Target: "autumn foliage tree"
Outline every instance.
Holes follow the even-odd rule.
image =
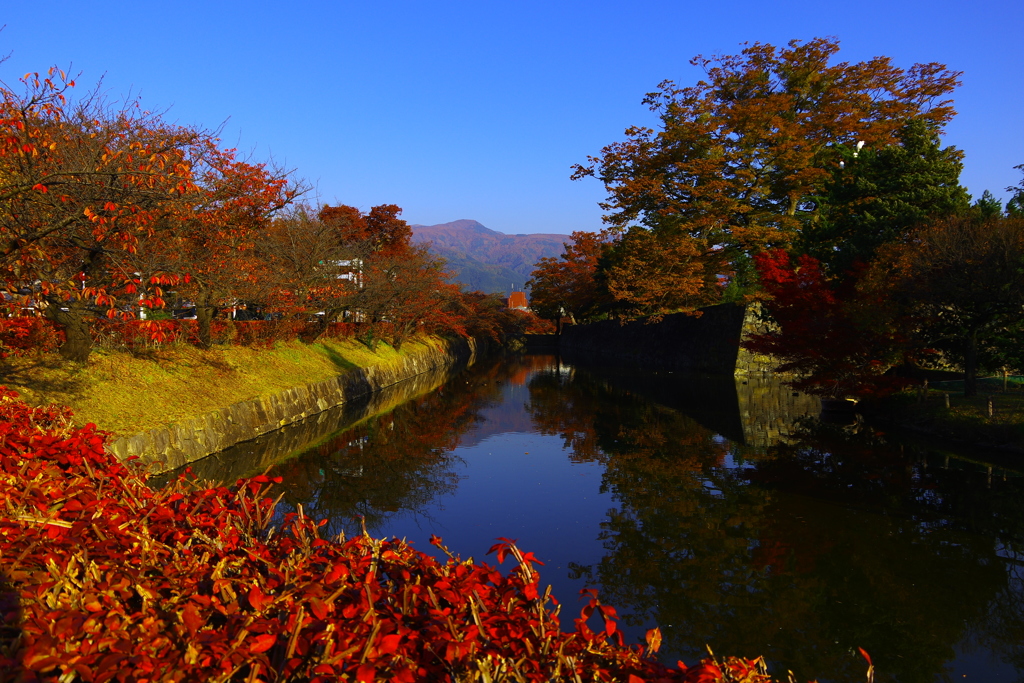
[[[459,292],[447,282],[442,263],[410,244],[411,230],[396,205],[375,206],[366,214],[349,206],[302,207],[280,214],[306,189],[278,168],[237,158],[235,151],[221,148],[213,132],[170,124],[131,101],[113,107],[96,93],[74,100],[68,96],[75,83],[62,72],[53,69],[45,76],[30,74],[23,79],[23,93],[0,87],[0,279],[6,292],[20,293],[20,306],[35,306],[56,322],[65,335],[61,353],[69,360],[84,361],[92,350],[91,324],[99,316],[128,318],[167,305],[170,291],[195,308],[197,342],[206,348],[212,344],[211,321],[224,310],[250,304],[300,327],[311,342],[333,321],[351,312],[396,346],[417,330],[465,333],[451,301]]]
[[[415,332],[465,334],[465,329],[453,303],[460,295],[458,287],[449,282],[449,275],[442,260],[430,254],[426,247],[411,245],[412,230],[400,216],[402,209],[395,205],[374,206],[366,215],[352,206],[322,207],[318,219],[335,230],[348,254],[356,284],[346,301],[355,317],[364,327],[362,337],[372,348],[381,338],[398,348]]]
[[[187,247],[195,247],[208,264],[216,264],[216,248],[259,225],[267,214],[287,203],[295,195],[283,175],[236,159],[233,151],[221,149],[214,135],[202,129],[171,124],[142,109],[137,100],[112,107],[95,92],[73,102],[68,96],[75,83],[63,72],[52,68],[47,75],[29,74],[22,79],[23,93],[0,87],[0,277],[8,291],[22,291],[65,329],[67,341],[60,350],[66,359],[84,361],[92,348],[87,319],[99,312],[128,315],[141,298],[144,306],[159,307],[163,304],[162,286],[176,281],[188,272],[199,278],[202,269],[187,261]],[[139,255],[142,247],[165,248],[165,254]],[[145,262],[153,268],[144,282],[138,267]]]
[[[263,304],[266,310],[293,319],[310,323],[303,328],[304,341],[312,342],[324,332],[330,323],[341,319],[351,306],[360,281],[356,246],[348,242],[336,222],[322,220],[313,207],[299,204],[274,219],[256,241],[256,250],[272,275],[268,280],[270,287],[255,296],[254,300]]]
[[[723,258],[724,252],[716,245],[678,233],[657,235],[647,230],[631,230],[616,241],[603,260],[600,276],[614,302],[613,307],[619,313],[634,317],[651,316],[655,319],[663,313],[674,312],[692,312],[704,305],[717,303],[722,293],[721,274],[730,271],[730,266]]]
[[[605,221],[616,231],[650,231],[657,242],[692,242],[687,251],[712,263],[710,269],[726,275],[727,264],[742,265],[742,257],[773,247],[788,247],[820,210],[817,201],[839,160],[837,145],[881,147],[898,141],[898,133],[909,121],[921,121],[939,129],[955,114],[948,96],[958,84],[959,74],[933,62],[900,69],[884,56],[857,63],[829,64],[840,48],[836,40],[817,38],[807,42],[791,41],[785,49],[759,43],[746,46],[739,55],[694,58],[691,63],[704,69],[707,78],[687,88],[666,80],[643,100],[660,117],[660,128],[633,127],[626,130],[627,140],[604,147],[601,155],[575,167],[574,178],[592,176],[602,180],[608,193]],[[690,291],[716,286],[704,269],[694,268],[681,284]],[[662,278],[661,269],[674,259],[653,259],[648,270],[652,279]]]
[[[753,258],[763,286],[770,299],[763,305],[775,327],[772,331],[755,335],[746,343],[751,350],[772,355],[782,361],[778,371],[797,373],[792,385],[808,392],[830,398],[881,396],[906,386],[907,379],[887,374],[889,370],[912,359],[916,350],[907,321],[900,318],[901,311],[883,289],[857,290],[852,279],[838,286],[827,278],[819,262],[811,256],[803,255],[794,260],[785,250],[775,249],[757,255]]]
[[[965,395],[976,395],[979,361],[988,349],[990,355],[1008,354],[1019,360],[1020,319],[1024,306],[1024,218],[998,216],[986,219],[974,216],[954,216],[933,221],[915,232],[911,239],[886,245],[868,273],[863,289],[879,293],[903,307],[915,322],[914,329],[924,343],[945,353],[948,359],[961,364],[965,374]]]
[[[542,258],[536,265],[527,284],[531,292],[531,308],[543,318],[560,321],[564,317],[569,317],[578,322],[584,321],[598,314],[609,299],[598,281],[598,261],[609,244],[610,235],[606,232],[596,233],[578,231],[571,234],[571,242],[564,243],[564,252],[559,258],[549,257]]]

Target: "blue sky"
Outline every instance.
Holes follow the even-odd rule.
[[[840,60],[854,62],[885,54],[903,68],[917,62],[940,62],[965,73],[955,99],[959,115],[947,128],[946,142],[966,151],[963,182],[976,197],[988,188],[1000,196],[1023,177],[1012,167],[1024,161],[1024,3],[1014,0],[960,2],[666,2],[359,2],[119,2],[58,0],[45,3],[7,2],[0,11],[0,53],[11,56],[0,68],[0,78],[13,87],[22,74],[54,65],[80,73],[80,91],[103,77],[104,88],[112,98],[135,92],[149,110],[167,110],[169,120],[223,130],[224,141],[262,160],[271,157],[315,185],[320,201],[348,203],[364,209],[383,203],[399,204],[409,222],[431,224],[469,217],[506,234],[600,229],[603,189],[597,180],[569,181],[570,166],[623,137],[626,126],[655,123],[640,99],[665,78],[692,85],[702,74],[688,63],[695,54],[735,54],[743,41],[784,44],[790,40],[835,35],[841,42]]]

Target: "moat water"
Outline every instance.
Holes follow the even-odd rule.
[[[1013,467],[991,466],[985,454],[955,453],[907,442],[869,426],[819,422],[815,400],[769,382],[700,379],[571,365],[553,356],[529,355],[490,360],[451,376],[428,375],[193,465],[203,477],[228,479],[270,468],[284,479],[281,515],[301,504],[308,515],[328,519],[329,532],[357,533],[362,522],[374,536],[405,538],[424,553],[439,553],[427,540],[437,534],[454,553],[494,564],[486,552],[498,536],[512,538],[544,562],[540,575],[563,605],[563,627],[571,626],[581,588],[597,588],[602,600],[617,607],[629,642],[638,642],[649,627],[661,627],[665,663],[693,662],[707,653],[765,657],[777,677],[792,669],[797,680],[862,681],[867,667],[857,648],[870,652],[880,681],[1018,681],[1024,677],[1024,479]]]

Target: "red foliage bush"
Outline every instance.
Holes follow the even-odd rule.
[[[0,387],[0,497],[6,508],[0,520],[0,681],[371,681],[579,680],[598,681],[768,681],[759,660],[706,660],[693,668],[668,669],[650,658],[661,638],[652,630],[646,648],[623,646],[614,611],[591,596],[572,632],[560,631],[557,602],[540,591],[535,558],[504,539],[492,549],[501,563],[510,554],[519,565],[505,576],[490,566],[452,558],[443,564],[397,540],[320,538],[317,524],[300,513],[287,516],[282,529],[268,527],[275,504],[264,495],[271,484],[265,476],[238,482],[235,487],[198,488],[181,480],[161,490],[150,490],[142,477],[104,452],[105,435],[92,425],[72,429],[68,409],[28,407],[12,392]],[[596,633],[585,623],[592,612],[600,615],[605,627]]]
[[[344,322],[334,322],[328,324],[327,329],[322,335],[334,339],[343,339],[355,336],[357,328],[357,324]]]
[[[56,350],[64,340],[63,333],[50,320],[37,316],[20,316],[16,317],[0,317],[0,358],[23,355],[30,351],[41,351],[46,352]]]
[[[911,358],[909,342],[901,332],[899,323],[889,311],[881,295],[856,289],[856,278],[850,278],[842,288],[836,288],[825,276],[817,259],[804,255],[792,262],[788,253],[780,248],[756,255],[754,259],[763,288],[772,298],[763,306],[777,326],[777,330],[752,336],[746,347],[756,352],[773,355],[782,360],[780,371],[797,373],[799,378],[791,382],[793,386],[813,394],[834,398],[883,396],[905,387],[908,379],[885,374],[892,367],[906,362]]]

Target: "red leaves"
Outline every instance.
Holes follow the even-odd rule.
[[[506,556],[511,552],[511,547],[517,542],[513,539],[509,539],[502,537],[497,538],[500,542],[491,546],[487,553],[488,554],[496,553],[496,558],[499,564],[503,563]],[[433,536],[431,540],[433,543],[433,538],[437,538]]]
[[[249,591],[247,596],[252,609],[258,612],[262,612],[265,606],[271,603],[273,599],[268,599],[266,595],[260,590],[259,586],[253,586]]]
[[[264,652],[270,649],[277,641],[277,635],[273,634],[262,634],[253,639],[249,647],[249,653],[256,654]]]
[[[443,564],[399,541],[376,540],[365,535],[341,543],[318,538],[319,523],[300,515],[288,515],[281,530],[268,539],[266,529],[275,512],[266,492],[276,482],[266,477],[239,481],[235,487],[195,488],[180,480],[156,492],[103,450],[103,437],[92,428],[71,429],[68,411],[55,408],[31,408],[17,401],[14,393],[0,387],[0,499],[12,501],[0,523],[0,571],[12,581],[21,613],[3,619],[18,618],[23,643],[17,659],[0,649],[0,670],[15,670],[25,681],[52,680],[70,674],[85,680],[149,681],[170,670],[181,680],[388,680],[399,681],[499,679],[515,667],[517,679],[540,683],[559,676],[597,681],[628,680],[720,681],[718,663],[675,672],[648,658],[639,647],[624,647],[615,609],[600,603],[594,590],[573,633],[563,632],[548,597],[538,595],[537,559],[503,537],[492,551],[517,558],[520,565],[505,576],[488,565],[450,559]],[[605,627],[595,634],[583,622],[596,611]],[[648,634],[648,652],[656,650],[661,635]]]
[[[868,683],[872,683],[874,680],[874,668],[871,657],[865,649],[858,647],[858,650],[861,655],[868,662],[867,679]]]
[[[0,317],[0,358],[23,355],[31,351],[40,351],[44,352],[56,350],[63,339],[63,335],[50,320],[34,316],[23,317]]]
[[[908,380],[884,376],[886,369],[907,360],[909,350],[894,321],[887,317],[886,302],[857,289],[853,278],[840,289],[827,279],[816,259],[803,255],[794,263],[783,249],[774,249],[755,256],[755,263],[764,289],[773,298],[764,304],[777,326],[775,330],[753,335],[746,346],[756,352],[774,355],[783,361],[780,371],[794,372],[801,377],[792,385],[812,393],[837,398],[852,396],[881,395],[901,388]]]

